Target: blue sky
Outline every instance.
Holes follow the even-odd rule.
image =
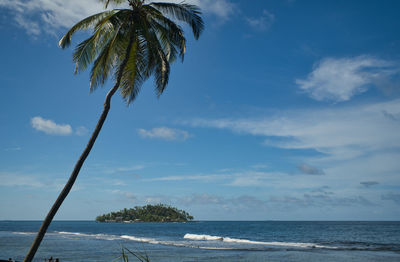
[[[166,203],[186,210],[199,220],[398,220],[400,214],[400,44],[398,11],[400,7],[399,1],[347,1],[253,0],[194,0],[186,2],[197,4],[203,9],[206,29],[198,42],[189,34],[185,62],[173,64],[169,85],[163,95],[157,100],[152,80],[146,83],[136,101],[128,107],[118,94],[113,98],[110,113],[101,133],[79,176],[74,188],[57,214],[56,219],[93,219],[99,214],[147,203]],[[69,175],[100,115],[106,91],[112,86],[111,80],[102,88],[90,94],[88,72],[73,75],[72,48],[62,51],[57,45],[59,39],[72,24],[89,15],[102,10],[102,5],[95,0],[0,0],[0,20],[2,60],[0,64],[0,122],[0,219],[43,219]],[[76,37],[75,44],[86,35]]]

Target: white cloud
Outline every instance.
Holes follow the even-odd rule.
[[[362,155],[400,147],[400,121],[395,120],[386,116],[387,114],[396,115],[400,114],[400,99],[390,101],[366,105],[329,109],[314,111],[308,110],[283,112],[274,116],[262,118],[248,119],[218,119],[214,120],[206,119],[199,119],[191,121],[190,124],[194,126],[210,127],[214,128],[231,130],[235,132],[248,134],[265,137],[265,145],[291,149],[313,149],[324,154],[332,159],[337,159],[348,160]]]
[[[67,1],[59,0],[30,0],[26,1],[18,0],[0,0],[0,6],[10,9],[16,13],[15,19],[18,24],[25,29],[29,34],[38,35],[44,32],[53,34],[57,30],[61,28],[67,28],[82,19],[92,14],[100,12],[103,10],[103,5],[96,0],[71,0]],[[36,18],[40,16],[40,20]]]
[[[146,167],[143,165],[132,165],[134,166],[120,167],[113,167],[103,166],[99,168],[100,170],[96,172],[100,172],[108,174],[125,174],[133,175],[132,172],[144,169]],[[137,174],[134,176],[138,176]]]
[[[44,181],[40,180],[33,176],[16,174],[14,173],[8,173],[0,172],[0,186],[5,186],[12,187],[16,186],[37,187],[43,187],[48,186],[48,184],[43,182]]]
[[[154,128],[149,130],[143,129],[138,129],[138,131],[139,135],[145,138],[153,138],[167,140],[171,141],[174,140],[179,140],[183,141],[187,139],[191,136],[188,132],[183,130],[175,129],[164,127],[157,127],[159,128]]]
[[[260,31],[266,31],[270,28],[273,23],[275,19],[275,15],[271,13],[266,10],[263,10],[263,12],[261,16],[256,18],[252,17],[250,17],[246,18],[246,22],[253,28]]]
[[[190,174],[179,176],[163,176],[149,179],[145,179],[142,181],[148,181],[152,182],[157,181],[182,182],[207,183],[220,184],[225,186],[242,187],[266,187],[283,189],[287,187],[289,191],[298,188],[303,188],[306,183],[308,187],[312,185],[319,186],[320,181],[310,183],[309,181],[302,183],[305,181],[304,177],[299,175],[293,176],[292,174],[280,172],[265,172],[250,170],[243,170],[241,171],[235,171],[219,174]],[[292,183],[288,184],[286,180],[290,180]]]
[[[299,88],[309,93],[311,97],[317,100],[347,101],[356,95],[367,91],[368,87],[378,82],[384,82],[393,75],[399,73],[399,67],[392,62],[368,56],[360,56],[351,58],[328,58],[324,59],[315,65],[313,70],[306,79],[297,79],[295,83],[299,85]]]
[[[104,11],[103,4],[96,0],[16,0],[0,0],[0,7],[6,8],[11,10],[15,13],[14,18],[18,25],[26,30],[28,34],[36,36],[45,33],[55,34],[60,29],[68,28],[77,22],[90,15]],[[198,5],[205,13],[209,13],[223,19],[227,19],[230,14],[234,11],[234,6],[229,0],[188,0],[184,2]],[[181,3],[181,0],[172,0],[164,2],[170,2]]]
[[[26,31],[29,35],[36,36],[40,34],[41,32],[41,30],[39,24],[36,22],[31,21],[27,21],[21,14],[17,14],[14,19],[16,19],[15,20],[19,26],[26,30]]]
[[[39,131],[41,131],[47,134],[54,135],[65,135],[63,136],[69,135],[76,134],[74,135],[82,136],[86,135],[88,133],[88,129],[86,127],[82,126],[78,127],[74,132],[73,129],[69,124],[58,124],[56,123],[52,120],[45,119],[39,116],[38,116],[31,118],[31,124],[33,128]]]
[[[45,119],[39,116],[38,116],[31,118],[31,123],[33,128],[37,130],[41,131],[47,134],[54,135],[71,135],[72,133],[72,129],[70,125],[66,124],[56,124],[54,121]]]
[[[164,196],[147,196],[146,198],[145,196],[144,202],[147,204],[153,204],[168,203],[169,201],[169,199]]]
[[[230,178],[232,177],[232,175],[220,174],[202,174],[198,175],[194,175],[174,176],[166,176],[147,179],[144,181],[197,181],[208,182]]]
[[[75,131],[75,134],[79,136],[83,136],[87,134],[88,134],[89,130],[85,127],[83,126],[78,127]]]
[[[234,119],[230,118],[220,119],[198,119],[185,123],[197,127],[224,129],[236,133],[257,136],[264,140],[264,145],[286,149],[301,149],[307,150],[307,154],[303,154],[304,151],[298,151],[297,155],[286,160],[289,167],[301,169],[302,175],[295,172],[284,173],[280,172],[252,172],[255,170],[228,173],[226,178],[213,181],[225,185],[244,187],[264,187],[274,194],[278,191],[281,196],[297,197],[293,201],[307,202],[309,196],[293,195],[294,192],[300,193],[303,189],[327,186],[338,196],[348,196],[343,201],[358,201],[367,205],[366,199],[379,199],[380,195],[386,193],[385,185],[399,186],[400,160],[400,120],[396,117],[387,117],[387,113],[394,116],[400,115],[400,98],[391,101],[343,107],[337,106],[322,110],[301,110],[281,112],[266,117]],[[372,187],[365,191],[365,185],[373,185],[367,181],[379,181],[380,187]],[[329,197],[325,200],[334,203],[339,203]],[[321,203],[313,197],[312,203]],[[315,154],[310,154],[310,150],[316,150]],[[308,174],[322,174],[318,176],[312,176]],[[358,198],[353,196],[363,196]]]
[[[117,190],[112,190],[108,192],[112,192],[110,193],[118,195],[120,196],[126,200],[135,200],[137,199],[136,195],[135,195],[132,193],[127,191]]]
[[[4,172],[0,171],[0,186],[11,187],[22,187],[37,188],[41,188],[41,190],[45,189],[51,191],[57,191],[61,190],[64,186],[65,181],[62,179],[58,179],[53,177],[49,178],[50,177],[45,177],[33,174],[29,174],[17,172]],[[79,190],[82,188],[77,185],[73,188],[74,191]]]

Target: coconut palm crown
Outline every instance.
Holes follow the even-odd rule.
[[[101,130],[110,109],[110,102],[112,97],[118,89],[128,104],[136,98],[141,86],[150,76],[154,76],[157,95],[160,96],[168,83],[171,62],[175,61],[178,57],[183,60],[186,48],[186,42],[182,28],[170,19],[177,20],[188,24],[192,29],[195,39],[199,38],[204,26],[200,10],[196,5],[184,4],[147,2],[143,0],[101,0],[107,9],[109,4],[117,5],[128,2],[129,8],[123,9],[115,9],[99,13],[84,19],[72,27],[59,42],[60,48],[67,48],[71,43],[71,37],[78,31],[93,28],[93,34],[77,46],[73,54],[73,59],[76,65],[75,73],[81,72],[93,63],[90,78],[90,91],[94,90],[99,86],[104,85],[109,76],[113,76],[115,83],[106,96],[102,113],[92,134],[89,141],[75,165],[73,170],[67,182],[45,218],[23,262],[32,261],[49,226],[61,205],[71,190],[73,185]]]
[[[171,19],[175,19],[188,24],[192,29],[195,39],[199,38],[204,26],[200,10],[197,6],[184,3],[179,4],[151,2],[147,3],[143,0],[102,0],[106,8],[110,3],[116,5],[128,2],[130,9],[116,9],[99,13],[86,18],[74,25],[63,37],[58,44],[64,49],[70,45],[72,36],[78,31],[93,28],[93,34],[77,46],[73,54],[73,59],[76,65],[75,73],[81,72],[93,63],[90,76],[90,87],[91,91],[104,84],[111,74],[119,84],[119,88],[124,99],[129,103],[135,99],[143,82],[152,75],[154,76],[157,95],[161,95],[168,83],[170,68],[170,63],[175,61],[178,57],[183,61],[186,48],[186,40],[182,28]],[[127,61],[123,64],[125,57]]]

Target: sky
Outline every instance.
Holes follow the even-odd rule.
[[[137,99],[128,106],[118,93],[113,98],[109,115],[90,155],[84,165],[73,189],[54,219],[61,220],[93,220],[97,215],[141,205],[163,203],[186,210],[198,220],[398,220],[400,216],[400,38],[399,1],[297,0],[186,0],[201,7],[206,26],[199,40],[195,41],[188,28],[184,27],[188,41],[184,63],[177,62],[172,65],[169,85],[161,97],[157,98],[152,78],[145,83]],[[93,93],[89,91],[89,71],[74,75],[73,47],[63,50],[58,47],[58,41],[74,23],[92,14],[103,10],[103,5],[95,0],[0,0],[1,61],[0,66],[0,220],[42,220],[65,183],[88,140],[102,111],[105,95],[112,86],[112,79]],[[85,32],[73,39],[74,46],[91,32]]]

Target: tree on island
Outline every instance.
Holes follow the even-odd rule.
[[[186,211],[177,209],[176,207],[173,207],[162,204],[156,205],[148,205],[141,207],[137,206],[133,208],[129,209],[124,209],[116,212],[112,212],[107,214],[101,215],[96,217],[96,221],[101,222],[187,222],[193,220],[193,216],[189,215]]]
[[[162,3],[151,2],[147,3],[143,0],[99,0],[105,3],[105,9],[111,3],[117,5],[128,2],[130,9],[115,9],[96,14],[86,18],[74,25],[63,37],[58,44],[64,49],[70,45],[72,35],[78,31],[93,28],[93,34],[87,39],[79,44],[74,51],[73,59],[76,64],[75,73],[83,71],[93,62],[90,78],[90,90],[94,91],[97,87],[103,85],[111,74],[115,81],[112,89],[106,95],[103,111],[85,149],[76,164],[68,181],[44,220],[34,241],[24,260],[26,262],[31,262],[50,224],[59,208],[71,189],[85,160],[90,152],[109,112],[111,99],[119,88],[122,96],[128,104],[134,101],[139,92],[141,86],[150,76],[154,76],[157,94],[158,98],[167,86],[170,70],[170,63],[174,62],[178,57],[183,61],[186,48],[186,40],[182,28],[170,19],[175,19],[188,24],[192,29],[195,39],[199,38],[204,26],[200,10],[197,6],[188,4]]]

